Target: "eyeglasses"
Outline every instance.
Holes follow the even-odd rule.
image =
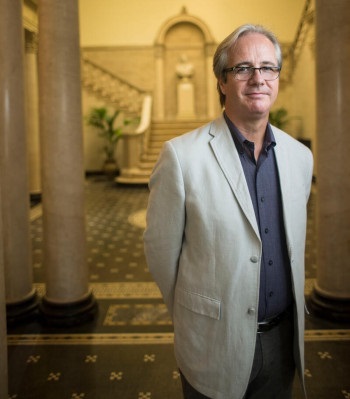
[[[269,81],[274,80],[278,78],[282,67],[270,66],[255,67],[247,66],[235,66],[228,68],[224,69],[225,73],[229,72],[233,72],[234,79],[241,81],[246,81],[250,79],[254,74],[256,69],[260,72],[261,76],[264,80]]]

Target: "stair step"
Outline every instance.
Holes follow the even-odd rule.
[[[192,120],[153,120],[152,122],[152,126],[157,127],[157,126],[161,126],[162,128],[169,127],[184,127],[191,128],[191,127],[195,128],[208,122],[208,120],[206,119],[198,119]]]
[[[123,173],[115,178],[115,182],[122,184],[148,184],[151,171],[152,170],[144,170],[146,169],[141,170],[140,168],[135,168],[127,170],[122,170]]]
[[[151,123],[149,142],[147,150],[141,157],[138,167],[132,170],[123,173],[122,176],[118,176],[116,180],[118,183],[125,184],[125,183],[132,184],[143,184],[148,183],[150,175],[159,156],[159,154],[163,146],[164,142],[188,132],[189,132],[207,123],[207,120],[188,120],[179,121],[177,120],[161,121],[156,120]]]
[[[149,169],[149,170],[153,169],[154,165],[157,160],[158,159],[147,158],[149,159],[143,159],[139,162],[139,166],[141,170]]]
[[[157,157],[161,149],[161,147],[152,147],[148,149],[147,154],[152,156],[156,155]]]

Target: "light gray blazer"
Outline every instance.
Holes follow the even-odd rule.
[[[220,117],[207,125],[165,143],[150,180],[150,194],[147,215],[147,225],[144,236],[145,252],[149,268],[161,291],[174,323],[175,343],[175,353],[178,365],[192,386],[207,396],[217,399],[241,399],[246,389],[252,366],[256,339],[259,290],[260,262],[262,254],[262,246],[255,215],[246,180],[236,148],[224,118]],[[280,180],[287,245],[291,265],[295,303],[295,357],[299,373],[303,382],[304,366],[304,255],[307,217],[306,213],[312,178],[313,162],[312,155],[308,148],[277,128],[273,127],[276,143],[275,150]]]

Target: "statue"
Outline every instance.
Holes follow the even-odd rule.
[[[191,80],[194,74],[194,68],[192,63],[190,63],[186,54],[182,54],[180,57],[179,62],[176,66],[176,74],[179,79],[177,86],[177,119],[195,119],[194,94],[194,88],[193,83]]]
[[[194,68],[192,63],[190,63],[186,54],[182,54],[180,57],[179,62],[176,66],[176,73],[178,77],[182,80],[186,80],[191,79],[194,73]]]

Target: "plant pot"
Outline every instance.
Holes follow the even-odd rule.
[[[113,179],[117,174],[119,169],[118,168],[117,160],[109,159],[105,161],[103,165],[103,170],[105,174],[109,179]]]

